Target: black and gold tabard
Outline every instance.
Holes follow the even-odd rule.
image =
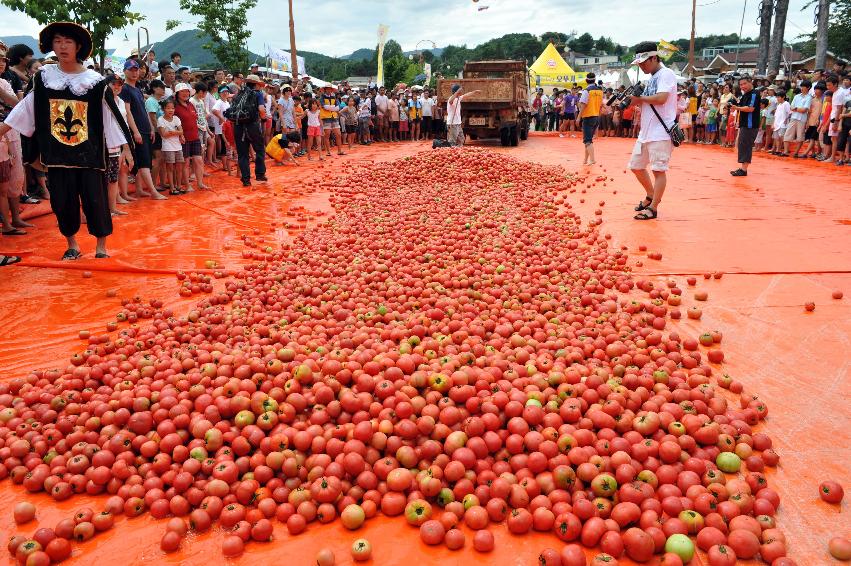
[[[104,92],[107,87],[106,81],[100,81],[82,95],[75,95],[69,87],[59,90],[49,89],[44,83],[40,73],[34,76],[35,136],[42,163],[49,167],[67,167],[106,170],[106,152],[104,132],[103,113]]]

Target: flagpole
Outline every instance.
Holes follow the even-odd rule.
[[[693,0],[692,5],[691,34],[690,38],[689,51],[689,67],[691,68],[691,72],[694,73],[695,55],[695,37],[696,15],[696,0]]]
[[[289,12],[289,21],[291,49],[291,66],[292,82],[294,86],[298,78],[298,73],[299,71],[298,66],[296,46],[294,21],[293,14],[293,0],[288,0]]]

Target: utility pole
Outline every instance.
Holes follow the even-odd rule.
[[[293,0],[288,0],[289,12],[289,24],[291,48],[291,69],[293,88],[295,88],[295,82],[298,78],[298,71],[299,73],[295,36],[295,31],[293,13]]]
[[[828,44],[828,26],[829,20],[830,0],[819,0],[816,14],[817,26],[816,41],[815,68],[824,69],[826,64],[826,59]]]
[[[693,75],[695,72],[694,66],[695,64],[695,38],[696,16],[696,0],[692,0],[692,8],[691,31],[689,49],[689,66]]]
[[[789,0],[776,0],[774,14],[774,19],[772,35],[769,48],[768,67],[768,75],[775,75],[779,72],[781,56],[783,48],[786,20],[789,4]]]
[[[772,18],[774,9],[774,0],[762,0],[758,20],[760,28],[758,55],[756,73],[759,75],[765,75],[768,61],[769,45],[771,33]]]
[[[739,54],[742,37],[743,26],[746,12],[747,10],[747,0],[744,0],[743,12],[742,17],[736,48],[735,67],[735,71],[738,72],[739,64]]]

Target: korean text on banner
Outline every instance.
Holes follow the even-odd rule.
[[[287,51],[270,47],[267,52],[268,66],[271,70],[276,71],[291,73],[291,53]],[[305,61],[304,57],[298,56],[297,58],[299,75],[306,75]]]

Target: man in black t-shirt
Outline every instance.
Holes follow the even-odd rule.
[[[742,92],[741,98],[731,103],[732,108],[738,110],[738,124],[739,130],[737,148],[739,168],[730,172],[735,177],[747,176],[747,171],[752,159],[753,146],[760,128],[760,97],[753,87],[752,79],[748,76],[743,76],[739,81],[739,86]]]

